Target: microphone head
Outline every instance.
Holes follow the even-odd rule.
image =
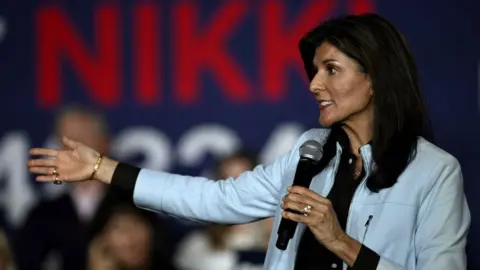
[[[315,161],[316,162],[320,161],[323,155],[323,147],[318,141],[312,140],[308,140],[302,144],[299,150],[300,157],[303,158],[307,158]]]

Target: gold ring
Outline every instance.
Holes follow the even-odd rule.
[[[62,181],[59,181],[58,178],[58,174],[55,174],[54,177],[54,182],[53,183],[57,185],[63,184],[62,183]]]
[[[303,211],[303,215],[305,216],[309,216],[312,210],[312,206],[308,205],[305,207],[304,207]]]
[[[54,167],[52,173],[52,175],[58,175],[57,169],[58,168]]]

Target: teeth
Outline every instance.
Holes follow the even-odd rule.
[[[322,106],[326,106],[329,105],[333,103],[332,101],[323,101],[319,103],[321,107]]]

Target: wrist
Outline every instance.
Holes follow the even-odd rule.
[[[342,232],[342,234],[340,235],[334,240],[328,243],[328,245],[326,245],[327,248],[333,252],[339,252],[345,249],[348,244],[347,245],[348,240],[348,236],[347,234]]]
[[[333,253],[335,254],[351,267],[352,267],[357,258],[360,251],[362,245],[357,241],[346,234],[344,232],[339,238],[331,243],[327,248]]]
[[[110,184],[115,170],[118,164],[118,162],[109,158],[105,156],[103,156],[98,168],[94,174],[94,180],[98,180],[106,184]]]

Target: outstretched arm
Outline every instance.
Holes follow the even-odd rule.
[[[279,204],[285,174],[286,170],[294,170],[299,157],[298,150],[300,145],[304,140],[302,136],[291,150],[269,165],[259,165],[252,171],[245,172],[238,177],[215,181],[202,177],[192,177],[145,169],[118,162],[105,158],[95,174],[95,178],[104,182],[130,191],[137,206],[146,209],[165,213],[175,216],[200,221],[233,224],[246,223],[274,215],[275,211]]]
[[[135,203],[139,207],[151,210],[164,212],[175,216],[202,221],[221,223],[245,223],[273,215],[279,201],[282,184],[282,176],[288,165],[291,153],[287,153],[272,164],[258,166],[252,171],[247,171],[235,179],[232,178],[216,181],[201,177],[191,177],[139,168],[121,163],[116,166],[111,178],[111,184],[117,186],[131,190]]]
[[[215,181],[200,177],[184,176],[138,168],[103,157],[95,150],[83,144],[64,138],[63,141],[65,148],[61,150],[41,148],[32,149],[29,154],[50,157],[46,158],[33,159],[28,162],[30,172],[38,174],[37,180],[46,182],[61,181],[74,182],[92,179],[125,188],[132,191],[135,203],[142,208],[158,211],[185,218],[203,221],[222,223],[245,223],[273,215],[280,199],[280,195],[287,170],[294,170],[299,158],[299,147],[306,139],[308,132],[301,136],[291,151],[269,165],[259,165],[252,171],[246,172],[237,178]],[[327,131],[314,134],[316,140],[328,135]]]

